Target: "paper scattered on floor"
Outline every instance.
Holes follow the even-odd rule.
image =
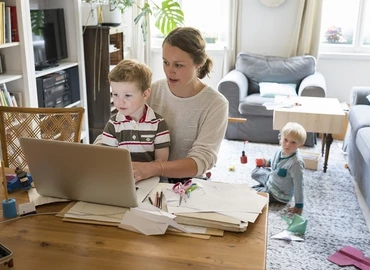
[[[297,236],[293,233],[286,230],[282,231],[282,232],[275,235],[270,238],[274,239],[290,241],[304,241],[304,239],[298,236]]]

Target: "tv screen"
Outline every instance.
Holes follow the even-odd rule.
[[[68,58],[64,14],[64,9],[45,9],[43,10],[31,10],[31,20],[32,32],[33,46],[35,61],[35,70],[41,70],[52,67],[57,66],[62,59]]]

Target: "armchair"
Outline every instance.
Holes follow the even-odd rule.
[[[260,93],[260,83],[264,83],[270,87],[283,87],[292,90],[294,95],[305,96],[326,97],[326,86],[325,79],[322,74],[316,71],[316,59],[312,56],[299,56],[287,58],[281,57],[259,55],[242,52],[238,54],[236,61],[235,68],[228,73],[218,84],[218,91],[224,95],[229,101],[229,117],[244,118],[248,120],[243,123],[229,123],[225,136],[226,139],[242,140],[246,140],[254,142],[273,143],[279,143],[278,135],[279,131],[273,130],[273,110],[268,110],[262,105],[266,102],[273,102],[274,98],[274,93]],[[316,135],[308,132],[305,146],[313,146],[316,142]],[[268,83],[277,83],[272,85]]]

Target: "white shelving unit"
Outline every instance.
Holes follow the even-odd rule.
[[[5,56],[6,70],[5,74],[0,74],[0,83],[6,83],[9,91],[22,93],[22,100],[23,106],[32,107],[39,107],[37,93],[36,78],[58,71],[77,66],[79,73],[80,101],[74,103],[68,106],[81,106],[85,108],[85,112],[82,136],[84,144],[89,142],[87,100],[86,95],[85,70],[83,42],[83,37],[80,11],[81,9],[81,0],[5,0],[6,6],[16,6],[17,10],[18,29],[20,41],[0,45],[0,53]],[[68,59],[63,60],[58,67],[56,67],[40,71],[35,71],[30,12],[31,9],[51,9],[54,8],[63,8],[64,12],[67,40]]]

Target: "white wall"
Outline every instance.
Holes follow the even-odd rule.
[[[238,33],[242,38],[238,40],[237,49],[239,52],[244,51],[253,53],[280,56],[288,56],[290,37],[295,26],[294,23],[295,12],[298,1],[296,0],[288,0],[280,6],[276,8],[271,8],[264,6],[259,0],[242,0],[239,14]]]
[[[349,103],[349,99],[351,88],[354,86],[370,86],[370,60],[369,56],[361,56],[335,57],[335,58],[322,55],[319,58],[317,70],[323,74],[326,78],[327,90],[327,97],[333,97],[338,98],[341,102],[345,102]]]
[[[274,8],[269,8],[265,6],[258,0],[241,0],[238,28],[238,35],[242,37],[237,45],[238,52],[243,51],[268,55],[287,56],[289,48],[290,36],[295,26],[294,23],[295,10],[299,0],[286,0],[280,7]],[[317,70],[325,76],[327,85],[327,96],[337,98],[342,102],[349,102],[350,91],[353,86],[370,86],[370,56],[366,57],[363,56],[357,57],[352,56],[342,57],[327,56],[319,55]],[[216,89],[218,81],[222,78],[222,72],[223,58],[221,52],[210,51],[209,54],[214,61],[214,70],[211,75],[211,78],[206,78],[205,82]],[[153,79],[165,78],[162,67],[161,49],[153,50],[151,65],[153,72]]]

